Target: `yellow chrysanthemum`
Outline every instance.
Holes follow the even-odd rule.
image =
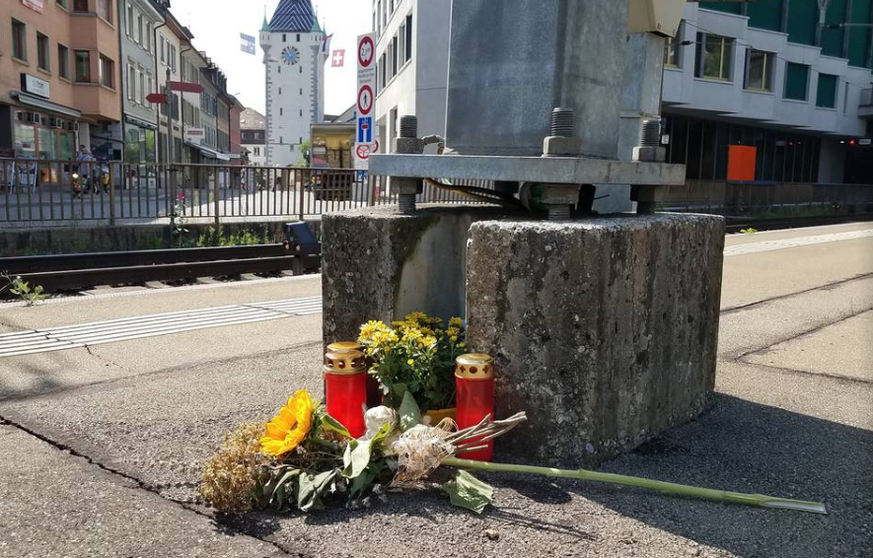
[[[413,366],[414,365],[414,361],[413,359],[409,359],[408,358],[407,363],[409,366]]]
[[[449,320],[449,326],[453,328],[457,328],[459,329],[463,327],[463,323],[461,318],[459,317],[454,317]]]
[[[271,422],[267,424],[265,434],[259,441],[263,452],[278,457],[293,450],[305,439],[311,428],[314,404],[309,394],[304,388],[296,392],[280,410],[278,415],[273,418]]]
[[[465,348],[466,347],[466,343],[462,342],[457,345],[461,348]]]

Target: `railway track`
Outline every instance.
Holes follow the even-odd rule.
[[[294,275],[315,272],[320,268],[320,250],[296,250],[289,245],[280,243],[267,245],[112,252],[0,258],[0,273],[10,276],[20,276],[30,284],[42,286],[45,292],[74,291],[102,285],[136,285],[151,282],[167,282],[207,278],[235,276],[246,274],[273,274],[291,271]]]
[[[852,215],[807,217],[766,219],[759,219],[735,217],[727,217],[726,231],[728,234],[739,233],[744,230],[753,229],[757,231],[777,230],[786,229],[829,225],[873,221],[873,214],[857,214]]]

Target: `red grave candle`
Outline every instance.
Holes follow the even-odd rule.
[[[349,351],[341,353],[329,352],[325,355],[324,364],[325,394],[327,412],[346,427],[351,435],[356,438],[362,436],[366,430],[364,416],[366,411],[367,393],[367,365],[365,355],[359,351]]]
[[[455,378],[456,382],[456,398],[457,404],[456,419],[459,429],[463,429],[477,425],[487,414],[494,420],[494,372],[493,359],[487,354],[462,354],[456,360]],[[489,461],[493,458],[493,441],[488,441],[486,449],[458,454],[459,458],[472,460]]]
[[[378,380],[367,372],[366,376],[367,390],[367,404],[368,408],[373,408],[382,404],[382,394]],[[356,341],[340,341],[328,345],[327,352],[332,353],[346,353],[350,351],[357,351],[364,352],[363,346]],[[367,366],[368,370],[372,362],[367,358]]]

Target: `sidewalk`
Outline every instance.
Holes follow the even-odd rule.
[[[21,360],[19,372],[48,382],[45,388],[34,382],[26,395],[0,382],[0,416],[9,423],[0,429],[0,530],[17,534],[0,542],[0,556],[130,556],[495,557],[621,557],[866,558],[873,543],[873,386],[870,329],[873,307],[873,237],[727,257],[725,264],[717,387],[710,407],[701,417],[605,465],[602,470],[726,489],[824,501],[830,514],[825,516],[713,504],[588,483],[492,475],[487,479],[497,487],[495,506],[480,517],[457,511],[435,490],[396,494],[364,511],[334,507],[312,516],[260,513],[208,522],[211,511],[199,503],[196,490],[200,466],[227,430],[241,421],[268,419],[294,389],[304,387],[321,396],[321,335],[318,315],[286,321],[300,336],[294,342],[264,328],[211,330],[210,340],[170,336],[143,343],[100,346],[68,363]],[[15,313],[17,324],[74,323],[82,316],[136,315],[151,296],[108,299],[91,311],[87,302],[57,304]],[[161,295],[154,299],[159,307],[188,306],[191,294]],[[783,233],[789,239],[836,232],[830,227]],[[773,236],[729,237],[728,244],[769,241]],[[244,284],[221,300],[249,297]],[[0,379],[11,377],[10,363],[0,359]],[[63,384],[52,385],[58,373],[66,374]]]

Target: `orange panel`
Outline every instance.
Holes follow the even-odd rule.
[[[756,155],[757,149],[754,147],[735,145],[728,146],[729,148],[727,180],[736,181],[754,181],[756,168]]]

